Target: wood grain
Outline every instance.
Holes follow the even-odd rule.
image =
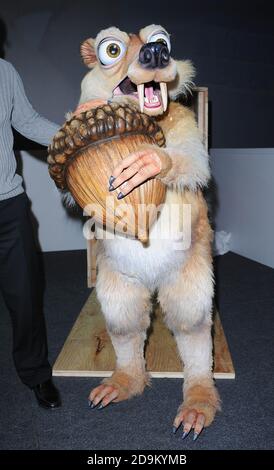
[[[53,367],[53,375],[62,376],[105,377],[111,375],[115,365],[115,356],[111,341],[106,331],[104,319],[94,290],[83,308],[68,337]],[[176,344],[172,335],[163,322],[161,308],[156,304],[153,314],[153,318],[145,350],[147,369],[153,377],[160,377],[178,378],[183,377],[182,366],[179,358]],[[214,374],[215,378],[232,379],[236,377],[231,357],[218,312],[214,313]]]
[[[96,240],[97,239],[93,238],[89,240],[88,239],[87,250],[87,274],[88,286],[89,288],[97,286],[96,285],[97,272],[96,249]]]
[[[208,152],[208,88],[204,87],[199,87],[195,89],[194,90],[194,96],[196,92],[197,94],[197,99],[196,97],[197,107],[197,114],[196,116],[198,127],[201,132],[204,146]]]

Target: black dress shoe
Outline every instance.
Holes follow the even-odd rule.
[[[60,395],[58,390],[55,386],[52,381],[52,379],[50,379],[46,381],[33,387],[33,390],[36,397],[38,403],[41,407],[49,409],[53,409],[61,406],[61,400]]]

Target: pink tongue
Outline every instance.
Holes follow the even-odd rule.
[[[119,86],[115,88],[113,94],[114,95],[119,95],[123,94]]]
[[[148,100],[152,99],[154,95],[153,91],[153,87],[152,86],[150,87],[145,87],[145,95]]]

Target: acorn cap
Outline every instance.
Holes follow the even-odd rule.
[[[92,146],[122,136],[138,134],[143,134],[151,137],[152,141],[159,146],[164,146],[165,142],[165,138],[162,130],[154,118],[142,113],[132,104],[123,105],[113,102],[84,112],[74,116],[64,123],[64,124],[54,137],[52,142],[48,149],[48,158],[49,172],[57,187],[63,190],[67,189],[66,174],[66,166],[74,159],[76,155],[86,147]]]

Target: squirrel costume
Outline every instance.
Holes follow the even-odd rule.
[[[201,191],[207,184],[210,176],[208,157],[192,110],[176,102],[177,97],[191,89],[194,72],[191,62],[175,60],[171,57],[171,46],[169,34],[162,26],[150,25],[140,30],[138,34],[128,34],[114,27],[100,31],[95,39],[87,39],[81,46],[81,54],[85,64],[91,69],[83,79],[78,113],[84,113],[94,104],[108,103],[110,107],[120,105],[134,107],[141,113],[153,118],[159,125],[165,136],[166,147],[145,143],[115,166],[109,176],[110,192],[121,200],[149,179],[157,179],[166,187],[165,200],[159,217],[152,226],[148,243],[144,244],[137,239],[121,235],[97,241],[98,249],[97,257],[98,271],[96,290],[116,355],[116,367],[113,375],[91,391],[89,398],[92,407],[101,406],[127,399],[142,393],[149,380],[144,361],[144,343],[150,322],[151,296],[156,290],[167,326],[173,331],[184,367],[183,399],[174,421],[174,431],[183,423],[184,438],[193,427],[195,439],[204,427],[211,424],[221,403],[212,377],[212,342],[211,335],[212,315],[213,281],[211,246],[212,232],[208,219],[207,206]],[[186,249],[174,249],[174,244],[182,230],[183,220],[171,227],[168,237],[152,235],[162,233],[169,224],[171,206],[176,205],[181,208],[185,204],[191,205],[191,241]],[[51,147],[49,160],[53,178],[56,161]]]

